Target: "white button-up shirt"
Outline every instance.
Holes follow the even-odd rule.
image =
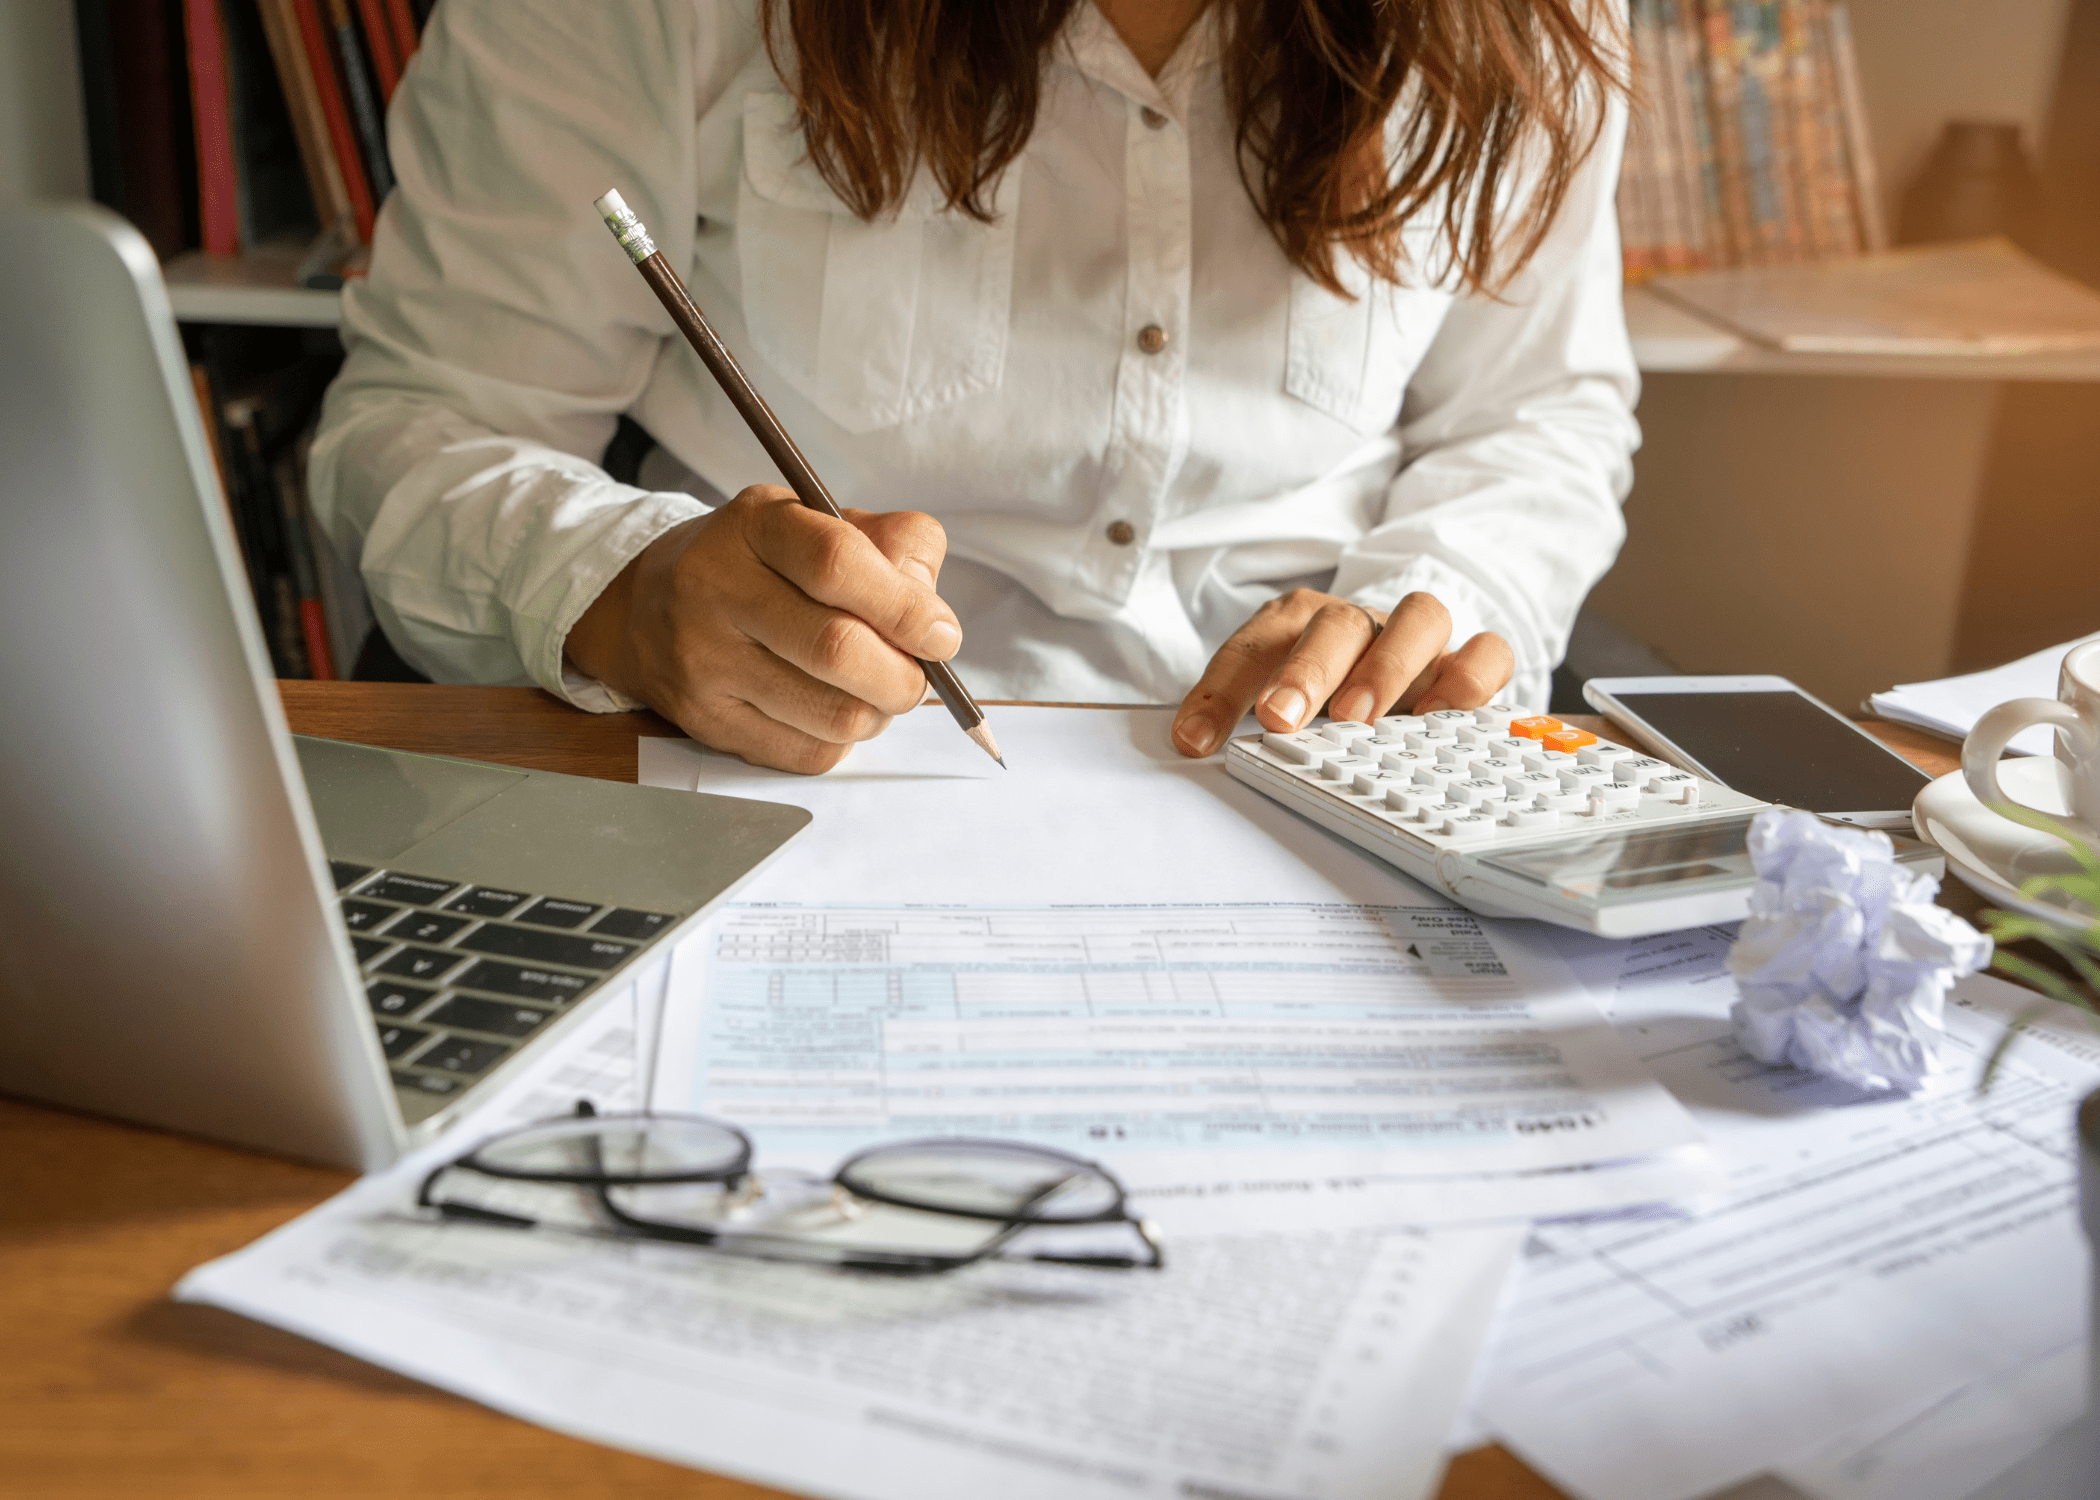
[[[899,211],[869,224],[851,216],[809,162],[790,98],[768,62],[746,0],[445,0],[396,97],[389,120],[397,187],[381,216],[369,279],[344,293],[347,364],[329,396],[310,468],[314,503],[337,544],[359,560],[379,617],[406,659],[438,680],[540,684],[589,709],[629,706],[563,664],[566,633],[609,580],[655,536],[775,472],[591,208],[608,187],[620,190],[843,505],[931,512],[949,536],[940,588],[964,626],[957,671],[979,698],[1172,702],[1189,690],[1216,649],[1269,596],[1307,584],[1380,609],[1423,589],[1450,608],[1456,641],[1493,629],[1514,647],[1517,700],[1540,707],[1578,604],[1615,555],[1637,433],[1612,202],[1624,122],[1617,108],[1541,250],[1499,299],[1454,290],[1426,225],[1406,236],[1416,264],[1405,288],[1374,281],[1341,256],[1353,297],[1336,297],[1291,267],[1242,186],[1208,16],[1155,80],[1088,3],[1048,58],[1034,135],[998,184],[990,224],[944,210],[924,173]],[[623,412],[661,445],[638,488],[613,482],[596,464]]]

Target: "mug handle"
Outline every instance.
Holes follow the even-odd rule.
[[[1962,762],[1963,777],[1980,803],[1994,811],[2001,805],[2013,805],[2080,829],[2084,826],[2077,819],[2044,812],[2007,795],[1999,785],[1998,766],[2006,746],[2019,732],[2035,724],[2045,724],[2060,728],[2077,743],[2094,739],[2095,727],[2072,706],[2054,699],[2026,698],[2005,702],[1984,713],[1963,743]]]

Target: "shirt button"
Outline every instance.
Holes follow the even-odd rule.
[[[1158,325],[1154,324],[1142,328],[1137,339],[1138,347],[1147,355],[1156,355],[1165,349],[1169,341],[1168,332]]]
[[[1169,117],[1161,112],[1150,107],[1144,107],[1141,111],[1141,118],[1143,122],[1149,129],[1156,130],[1164,128],[1169,122]]]
[[[1108,540],[1118,546],[1129,546],[1136,538],[1136,531],[1132,524],[1125,520],[1116,520],[1108,525],[1105,533]]]

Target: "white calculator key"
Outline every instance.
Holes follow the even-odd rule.
[[[1528,801],[1540,796],[1555,793],[1560,790],[1559,778],[1555,775],[1543,772],[1525,772],[1504,777],[1504,785],[1511,798]]]
[[[1536,800],[1540,807],[1557,812],[1568,813],[1580,813],[1588,808],[1590,795],[1587,791],[1562,789],[1540,795]]]
[[[1391,787],[1405,784],[1401,779],[1386,771],[1374,767],[1358,770],[1352,778],[1351,789],[1355,795],[1381,797]]]
[[[1371,737],[1375,732],[1372,726],[1352,721],[1336,721],[1323,726],[1318,732],[1324,738],[1341,745],[1350,745],[1358,739]]]
[[[1453,781],[1465,779],[1460,773],[1438,767],[1424,767],[1416,770],[1413,779],[1416,785],[1436,790],[1440,792]]]
[[[1533,743],[1522,752],[1521,758],[1527,769],[1552,773],[1562,766],[1571,766],[1577,763],[1576,757],[1560,752],[1547,750]]]
[[[1530,831],[1553,828],[1559,825],[1562,816],[1557,811],[1535,806],[1513,806],[1504,816],[1505,825],[1515,830]]]
[[[1434,755],[1427,752],[1412,750],[1385,751],[1379,762],[1382,767],[1397,774],[1410,775],[1421,769],[1433,769],[1436,764]]]
[[[1582,748],[1577,754],[1579,763],[1591,765],[1612,765],[1621,759],[1634,754],[1627,747],[1606,742],[1600,743]]]
[[[1502,780],[1525,773],[1520,759],[1500,756],[1484,756],[1472,760],[1471,767],[1474,776]]]
[[[1441,793],[1417,787],[1397,786],[1387,790],[1384,797],[1385,805],[1391,812],[1410,819],[1417,817],[1425,806],[1432,805],[1442,800]]]
[[[1420,820],[1428,829],[1437,830],[1452,818],[1472,815],[1472,809],[1463,804],[1448,800],[1439,800],[1434,802],[1425,802],[1418,814]]]
[[[1494,731],[1497,736],[1505,733],[1509,723],[1516,715],[1515,709],[1509,705],[1497,703],[1485,706],[1472,711],[1475,724]]]
[[[1480,813],[1465,813],[1446,818],[1439,831],[1453,840],[1471,842],[1493,837],[1496,831],[1496,825],[1492,818]]]
[[[1646,789],[1670,802],[1690,806],[1697,805],[1700,800],[1700,779],[1689,773],[1675,772],[1651,778]]]
[[[1597,786],[1610,786],[1613,782],[1613,773],[1604,767],[1577,765],[1558,767],[1555,773],[1564,789],[1575,791],[1584,791]]]
[[[1410,748],[1433,748],[1456,742],[1456,728],[1448,723],[1425,723],[1420,730],[1410,731],[1402,737]]]
[[[1313,765],[1339,752],[1334,744],[1308,732],[1301,731],[1294,733],[1265,732],[1262,737],[1263,747],[1294,765]]]
[[[1434,711],[1422,716],[1431,728],[1441,725],[1447,727],[1454,735],[1460,726],[1471,727],[1475,722],[1470,711],[1454,709],[1446,709]]]
[[[1660,760],[1648,757],[1634,757],[1617,761],[1611,769],[1617,780],[1638,786],[1644,785],[1655,776],[1671,773],[1675,768]]]
[[[1375,720],[1375,725],[1382,737],[1399,738],[1410,732],[1419,732],[1425,727],[1426,721],[1419,716],[1409,715],[1394,715]]]
[[[1447,743],[1439,746],[1436,752],[1436,762],[1439,768],[1464,773],[1468,771],[1478,752],[1472,747]]]
[[[1502,736],[1489,739],[1484,747],[1496,755],[1515,760],[1521,760],[1526,753],[1540,748],[1535,742],[1508,736]]]
[[[1498,731],[1474,725],[1460,725],[1457,731],[1457,739],[1460,744],[1469,747],[1483,747],[1491,740],[1498,737]]]
[[[1636,810],[1639,805],[1640,794],[1637,788],[1621,783],[1604,783],[1596,787],[1592,793],[1593,812],[1606,813],[1616,813]]]
[[[1360,771],[1373,771],[1379,769],[1376,763],[1360,757],[1342,756],[1324,761],[1320,773],[1323,779],[1348,783]]]
[[[1451,782],[1446,789],[1449,799],[1473,807],[1507,801],[1507,791],[1498,779],[1480,778],[1469,778]]]

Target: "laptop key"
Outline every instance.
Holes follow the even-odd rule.
[[[378,1028],[381,1045],[388,1059],[398,1061],[412,1052],[434,1034],[429,1030],[413,1026],[382,1023]]]
[[[653,937],[676,922],[677,918],[666,914],[623,908],[615,908],[604,915],[591,929],[592,933],[632,939],[647,939]]]
[[[471,919],[463,916],[451,916],[428,912],[412,911],[404,918],[394,923],[386,934],[391,938],[430,943],[444,943],[468,925]]]
[[[377,1014],[389,1016],[401,1016],[409,1014],[431,998],[437,992],[431,988],[386,979],[368,986],[367,995],[370,1008]]]
[[[417,1059],[417,1066],[467,1076],[482,1073],[513,1051],[507,1044],[454,1037],[446,1037]]]
[[[331,875],[337,890],[343,890],[365,876],[371,873],[373,867],[355,864],[350,862],[331,860],[330,865]]]
[[[420,1075],[397,1071],[392,1073],[392,1080],[396,1086],[439,1096],[448,1096],[459,1092],[464,1085],[456,1078],[437,1075]]]
[[[631,945],[593,937],[509,927],[484,926],[459,942],[459,948],[506,957],[599,970],[613,969],[635,950]]]
[[[356,960],[361,967],[394,945],[389,940],[353,935],[352,944]]]
[[[547,927],[569,929],[577,927],[599,910],[597,904],[543,897],[531,907],[513,919]]]
[[[447,904],[447,910],[484,918],[502,918],[530,898],[528,893],[476,886]]]
[[[353,932],[374,929],[401,910],[398,906],[363,900],[349,899],[341,903],[342,912],[345,923]]]
[[[559,1002],[575,999],[601,982],[596,977],[556,972],[482,959],[456,977],[453,982],[460,987],[538,1000]]]
[[[418,980],[434,980],[459,964],[466,956],[457,952],[414,947],[405,947],[377,966],[380,973]]]
[[[415,905],[432,905],[459,887],[460,882],[406,874],[394,870],[359,894]]]
[[[454,996],[427,1019],[433,1024],[511,1037],[525,1037],[557,1012],[517,1004],[466,996]]]

